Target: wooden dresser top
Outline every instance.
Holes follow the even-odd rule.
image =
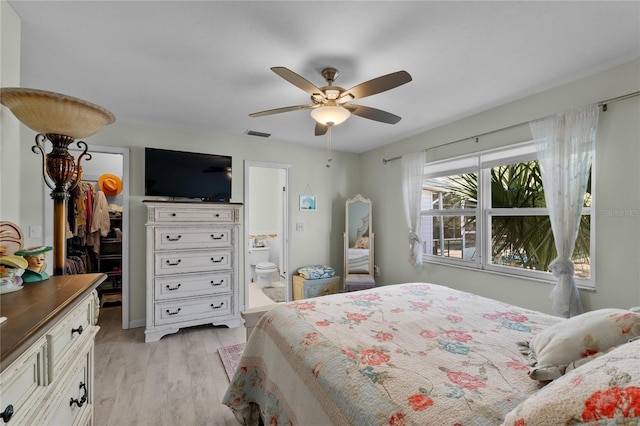
[[[0,324],[0,373],[50,328],[55,324],[56,320],[69,311],[85,296],[93,290],[106,279],[106,275],[101,273],[55,276],[41,282],[25,283],[22,290],[0,295],[0,316],[8,317],[6,321]]]

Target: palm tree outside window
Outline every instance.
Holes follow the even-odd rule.
[[[548,266],[557,256],[549,215],[545,201],[540,169],[532,142],[500,150],[495,150],[427,165],[426,170],[436,170],[424,180],[422,203],[422,235],[425,260],[532,277],[553,280]],[[591,182],[590,177],[584,199],[584,209],[572,259],[575,264],[579,284],[586,287],[592,287],[591,213],[592,209]]]

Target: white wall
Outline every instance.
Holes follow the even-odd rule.
[[[128,147],[130,151],[130,304],[129,317],[131,323],[139,323],[145,319],[145,238],[146,207],[141,203],[144,199],[144,146],[220,154],[233,156],[233,169],[241,172],[244,160],[290,164],[290,222],[294,226],[289,231],[292,248],[291,271],[306,264],[326,263],[341,271],[342,259],[342,233],[344,229],[344,207],[346,199],[356,194],[359,183],[359,155],[335,152],[331,169],[325,167],[325,152],[323,148],[318,149],[248,137],[235,137],[196,133],[145,126],[121,122],[116,119],[115,123],[105,127],[98,133],[86,139],[90,152],[92,145]],[[22,211],[27,212],[15,220],[24,231],[30,225],[43,223],[43,185],[41,177],[41,159],[29,150],[33,144],[34,132],[22,126],[21,157],[20,167],[22,175],[30,175],[29,181],[22,180],[25,191],[21,191],[20,203]],[[298,196],[304,192],[308,183],[320,201],[318,210],[313,213],[298,212]],[[243,173],[233,172],[232,202],[244,202]],[[304,231],[295,231],[295,222],[304,222]],[[240,283],[244,282],[243,268],[241,267]],[[241,293],[241,305],[245,297]]]
[[[20,178],[20,127],[19,122],[7,108],[1,107],[0,112],[0,156],[0,165],[2,172],[0,179],[0,220],[18,223],[20,216],[19,189],[16,185],[16,180]],[[0,87],[20,87],[20,30],[21,26],[20,19],[11,6],[4,0],[0,0]]]
[[[283,220],[283,187],[285,187],[284,178],[285,173],[282,169],[250,166],[248,192],[245,196],[245,202],[249,207],[248,223],[250,239],[252,235],[262,235],[261,242],[270,248],[268,260],[279,266],[281,272],[285,270],[282,262]],[[245,241],[250,246],[254,245],[254,241]]]
[[[552,313],[548,296],[553,285],[536,281],[434,264],[425,264],[421,270],[410,269],[407,259],[408,255],[407,229],[402,208],[400,161],[392,161],[383,166],[382,160],[535,119],[588,104],[635,92],[640,90],[640,61],[634,61],[598,74],[429,131],[411,138],[365,153],[361,159],[361,191],[371,195],[376,236],[376,264],[380,267],[381,275],[376,282],[384,284],[411,281],[424,281],[443,284],[539,310]],[[608,105],[608,110],[600,114],[595,163],[595,218],[596,254],[595,271],[596,291],[580,291],[585,309],[640,306],[640,166],[640,96]],[[512,129],[481,137],[477,143],[472,139],[456,144],[428,151],[428,160],[434,160],[521,142],[532,138],[527,124]]]
[[[252,167],[250,176],[249,189],[249,195],[252,207],[249,213],[249,234],[277,234],[281,223],[281,211],[280,194],[282,193],[280,181],[280,175],[281,171],[277,169]]]

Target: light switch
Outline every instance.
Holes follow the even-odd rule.
[[[29,237],[32,238],[41,238],[41,226],[35,225],[30,225],[29,228]]]

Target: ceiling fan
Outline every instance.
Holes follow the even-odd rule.
[[[322,74],[328,85],[319,88],[298,74],[284,67],[274,67],[270,69],[287,81],[308,93],[311,97],[312,104],[299,105],[273,109],[252,113],[250,117],[258,117],[304,109],[311,109],[311,116],[316,121],[315,130],[315,136],[324,135],[330,127],[342,123],[352,114],[365,118],[389,124],[395,124],[400,121],[401,117],[379,109],[353,104],[349,102],[389,90],[409,82],[413,79],[407,71],[398,71],[372,79],[346,90],[338,86],[333,85],[339,74],[336,68],[323,68]]]

